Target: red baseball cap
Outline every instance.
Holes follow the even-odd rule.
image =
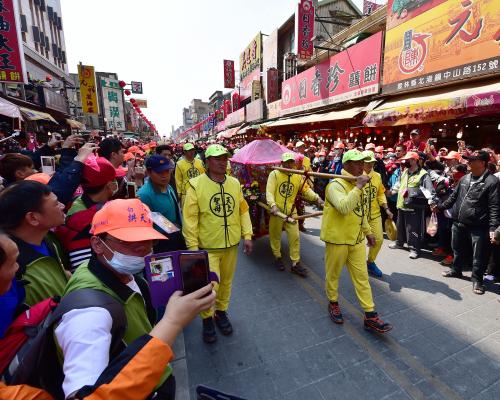
[[[116,177],[116,171],[114,167],[106,158],[102,157],[95,157],[89,156],[85,162],[82,174],[82,183],[81,183],[83,187],[96,187],[101,186],[109,182],[113,181]]]
[[[462,160],[462,156],[458,152],[454,151],[450,151],[446,156],[441,156],[441,159],[451,160],[454,159],[460,161]]]

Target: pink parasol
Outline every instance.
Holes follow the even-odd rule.
[[[277,164],[281,164],[281,155],[286,152],[293,152],[286,147],[283,146],[272,140],[268,139],[263,139],[259,140],[255,140],[246,145],[237,152],[230,160],[232,163],[236,163],[248,165],[256,165]],[[301,154],[295,153],[297,160],[301,158]]]

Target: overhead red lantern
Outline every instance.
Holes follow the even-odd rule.
[[[121,80],[118,82],[118,83],[121,88],[124,88],[126,86],[126,82]]]
[[[131,95],[131,91],[127,89],[124,91],[125,95],[130,96]]]
[[[136,102],[135,98],[131,98],[129,99],[130,103],[135,104],[136,104]]]

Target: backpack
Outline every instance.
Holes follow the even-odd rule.
[[[123,338],[127,325],[127,321],[123,305],[108,294],[94,289],[80,289],[65,295],[59,303],[54,299],[48,299],[36,304],[17,317],[9,327],[4,338],[0,340],[0,373],[3,381],[10,385],[25,384],[43,389],[50,393],[56,399],[64,399],[62,388],[64,377],[61,363],[57,353],[57,348],[54,338],[54,329],[64,314],[74,309],[82,309],[92,307],[98,307],[105,308],[112,315],[113,323],[111,330],[112,338],[110,349],[110,360],[124,349]]]

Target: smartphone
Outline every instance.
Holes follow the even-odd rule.
[[[188,294],[200,289],[209,284],[209,268],[208,255],[204,251],[199,253],[181,253],[179,257],[179,263],[182,275],[183,294]]]
[[[135,182],[127,182],[127,190],[128,198],[131,199],[136,198],[136,187]]]
[[[41,156],[41,162],[42,172],[50,175],[54,173],[55,171],[55,158],[51,156]]]

